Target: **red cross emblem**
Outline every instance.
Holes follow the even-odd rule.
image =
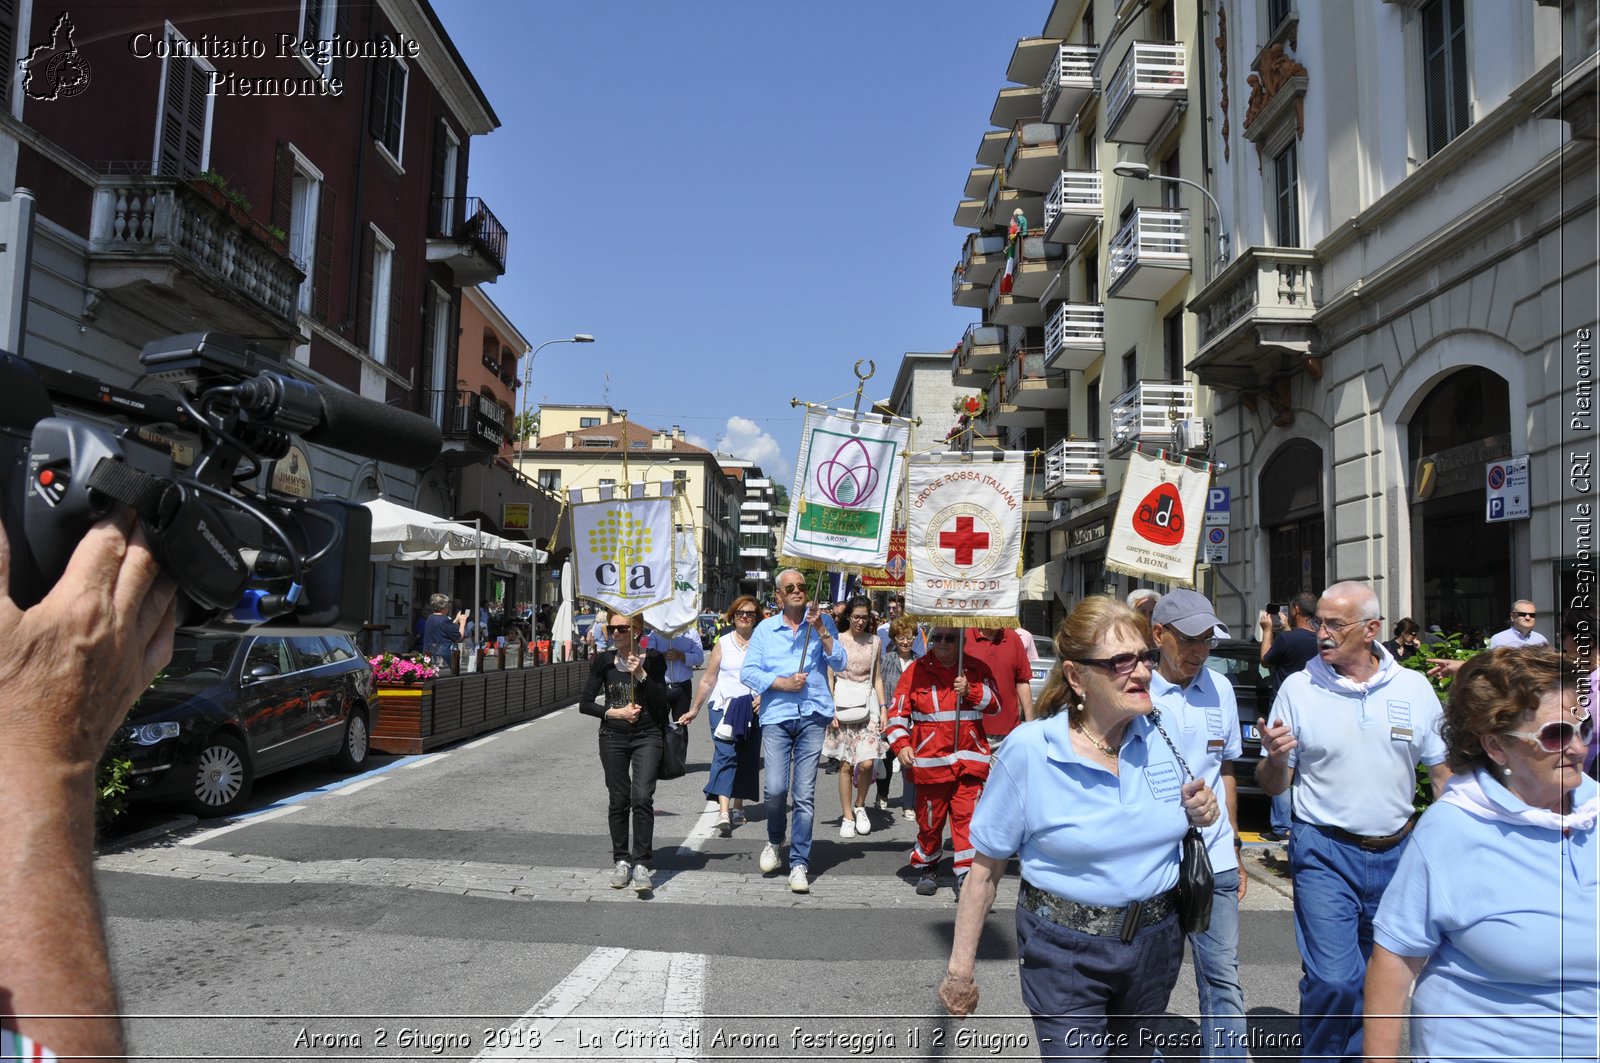
[[[989,550],[989,533],[974,531],[974,519],[969,516],[956,517],[956,528],[954,532],[941,531],[939,538],[940,549],[953,550],[955,563],[964,566],[970,565],[974,562],[975,550]]]

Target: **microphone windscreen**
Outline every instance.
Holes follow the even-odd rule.
[[[428,418],[364,398],[343,389],[319,386],[324,408],[323,424],[303,434],[306,440],[332,448],[412,468],[422,468],[437,459],[442,447],[441,428]]]

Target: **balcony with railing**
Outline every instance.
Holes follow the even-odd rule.
[[[1188,210],[1159,210],[1138,207],[1111,241],[1108,255],[1107,296],[1157,302],[1189,275],[1191,268]]]
[[[1006,182],[1004,171],[1000,170],[996,175],[985,195],[976,227],[985,230],[1007,228],[1014,212],[1020,209],[1025,217],[1036,220],[1042,216],[1044,192],[1010,187]]]
[[[1001,170],[1000,162],[995,164],[974,166],[970,170],[963,189],[963,199],[981,199],[985,197],[995,177]]]
[[[511,413],[491,398],[475,392],[458,389],[421,392],[423,400],[427,405],[432,419],[440,425],[444,440],[444,450],[474,456],[492,454],[499,451],[511,434]]]
[[[1188,97],[1185,45],[1179,42],[1134,41],[1106,86],[1106,107],[1108,118],[1104,138],[1107,142],[1147,144]]]
[[[1085,304],[1063,303],[1052,312],[1045,325],[1045,354],[1049,368],[1065,371],[1086,371],[1104,355],[1105,312],[1103,304]]]
[[[1044,233],[1048,239],[1066,245],[1075,245],[1094,226],[1100,222],[1104,210],[1103,179],[1099,171],[1082,171],[1067,170],[1059,172],[1045,200],[1043,209]]]
[[[1055,59],[1059,46],[1059,38],[1044,36],[1023,38],[1016,41],[1006,72],[1006,79],[1014,84],[1025,85],[1038,84],[1044,79],[1051,64]]]
[[[1005,235],[997,233],[973,233],[964,240],[962,258],[953,271],[952,280],[952,302],[958,306],[981,308],[987,305],[990,286],[1004,263]]]
[[[1111,437],[1109,454],[1114,457],[1125,453],[1141,442],[1163,446],[1172,446],[1177,422],[1195,418],[1195,385],[1162,381],[1141,381],[1117,397],[1111,404]]]
[[[269,231],[237,205],[214,199],[186,181],[160,176],[102,177],[93,191],[88,247],[88,285],[144,317],[176,331],[192,330],[194,321],[223,332],[286,339],[299,336],[297,298],[304,275]]]
[[[1062,439],[1049,448],[1045,456],[1045,494],[1053,498],[1086,498],[1105,491],[1107,458],[1104,443],[1098,440],[1082,440]]]
[[[1059,125],[1037,121],[1020,122],[1014,127],[1008,139],[1002,166],[1006,186],[1044,193],[1051,187],[1059,167]]]
[[[1298,366],[1319,343],[1318,331],[1312,322],[1317,310],[1318,277],[1315,253],[1299,248],[1250,247],[1193,298],[1190,307],[1198,317],[1198,351],[1190,366],[1204,386],[1233,390],[1258,388]]]
[[[427,240],[426,257],[428,262],[443,262],[451,269],[456,283],[463,287],[493,281],[505,273],[509,238],[505,229],[480,197],[434,197],[430,212],[431,224]]]
[[[1099,47],[1091,45],[1060,44],[1053,63],[1041,86],[1041,114],[1048,122],[1063,123],[1071,120],[1096,90],[1094,68],[1099,56]]]
[[[991,283],[986,317],[993,322],[1009,326],[1033,327],[1042,326],[1045,319],[1044,307],[1036,298],[1020,294],[1015,286],[1025,270],[1034,278],[1045,269],[1059,270],[1062,260],[1059,256],[1052,264],[1036,263],[1030,266],[1025,259],[1018,264],[1014,273],[1012,290],[1008,293],[1002,291],[1006,279],[1003,272]]]
[[[772,508],[770,503],[763,501],[759,501],[745,500],[740,503],[740,509],[742,514],[757,513],[763,513],[770,512]]]
[[[952,368],[952,382],[959,386],[980,387],[987,386],[991,369],[1003,364],[1007,353],[1008,329],[1004,326],[988,323],[974,323],[969,325],[955,351]]]
[[[1030,410],[1052,410],[1067,409],[1070,399],[1067,372],[1050,367],[1043,348],[1018,348],[1007,363],[1003,401],[1007,405]]]
[[[982,134],[979,148],[976,154],[976,161],[979,166],[998,166],[1003,163],[1006,149],[1010,139],[1010,130],[988,130]]]

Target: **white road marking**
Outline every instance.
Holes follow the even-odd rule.
[[[364,789],[384,781],[382,776],[357,781],[336,789],[329,791],[329,795],[347,795]]]
[[[541,1048],[549,1042],[547,1035],[559,1021],[568,1017],[595,993],[628,954],[626,949],[603,947],[595,950],[564,979],[546,994],[506,1032],[506,1046],[493,1048],[479,1054],[477,1060],[526,1058],[529,1051]]]
[[[457,748],[461,750],[465,750],[477,748],[488,744],[496,740],[501,737],[500,733],[494,733],[467,743]]]
[[[433,763],[447,756],[447,754],[441,752],[423,756],[402,766],[402,770],[409,770]]]
[[[298,811],[302,806],[298,804],[279,808],[246,817],[223,826],[181,839],[179,845],[192,846],[252,824],[282,817]]]

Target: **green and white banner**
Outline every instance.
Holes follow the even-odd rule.
[[[895,492],[902,479],[909,436],[909,423],[900,418],[864,417],[841,411],[807,410],[780,561],[781,566],[854,571],[886,565]]]
[[[605,606],[609,611],[631,616],[675,598],[675,563],[673,505],[671,497],[612,498],[580,503],[578,492],[569,492],[574,540],[573,560],[578,595]]]

